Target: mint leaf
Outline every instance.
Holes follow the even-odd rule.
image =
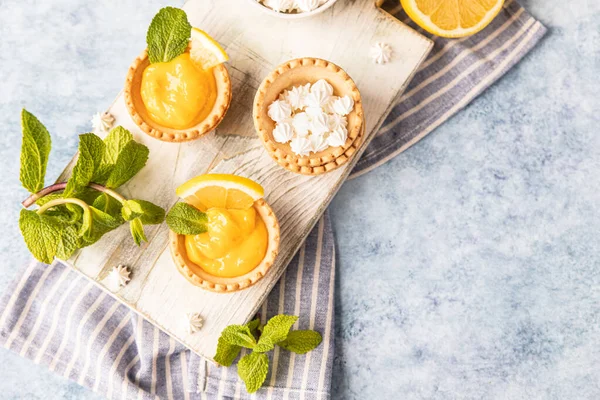
[[[312,330],[298,330],[296,331],[290,331],[286,339],[276,344],[289,351],[299,354],[304,354],[316,348],[322,342],[322,337],[320,333]]]
[[[104,140],[105,146],[105,150],[101,165],[94,177],[93,181],[97,183],[104,184],[110,175],[118,158],[119,155],[125,146],[131,141],[133,141],[133,135],[127,130],[121,126],[117,126],[111,130]]]
[[[221,336],[218,341],[217,350],[214,359],[216,362],[224,366],[230,366],[237,357],[242,347],[237,345],[231,344],[228,342]]]
[[[56,251],[56,257],[63,260],[68,260],[75,252],[79,247],[80,243],[79,238],[77,232],[77,228],[73,225],[67,225],[62,228],[59,239],[58,244]]]
[[[286,339],[291,328],[298,318],[297,316],[283,315],[278,315],[271,318],[264,327],[257,345],[254,349],[257,352],[265,352],[273,349],[274,345]]]
[[[123,148],[117,158],[117,160],[112,169],[107,179],[106,184],[107,188],[117,188],[125,183],[139,172],[145,165],[148,158],[149,151],[147,147],[134,141],[130,141]]]
[[[23,139],[22,144],[20,160],[20,180],[24,188],[31,193],[35,193],[41,190],[44,186],[44,181],[49,154],[51,147],[51,139],[49,133],[42,123],[32,114],[23,108],[21,118]]]
[[[101,193],[93,202],[93,207],[110,215],[118,220],[122,219],[121,213],[122,208],[122,204],[111,196],[105,193]]]
[[[82,222],[82,223],[79,234],[82,237],[86,240],[90,239],[91,237],[93,226],[93,215],[90,209],[88,208],[83,211]]]
[[[99,167],[103,157],[105,149],[105,145],[101,138],[92,133],[79,135],[79,151],[78,158],[63,194],[64,197],[70,197],[84,188],[91,182]]]
[[[165,7],[158,12],[153,19],[149,27],[146,38],[150,63],[167,62],[184,53],[189,43],[191,32],[191,26],[188,21],[186,13],[181,9],[170,7]]]
[[[254,352],[241,358],[238,364],[238,374],[245,384],[248,393],[254,393],[262,386],[268,373],[269,360],[267,354]]]
[[[225,341],[230,344],[248,348],[252,349],[256,344],[256,340],[247,326],[241,325],[230,325],[223,330],[220,337]]]
[[[189,204],[180,202],[174,205],[166,216],[166,221],[170,229],[176,233],[186,235],[196,235],[207,231],[207,215]]]
[[[125,221],[130,221],[135,218],[139,218],[143,224],[159,224],[163,222],[165,217],[165,210],[148,201],[142,200],[128,200],[123,203],[122,215]]]
[[[123,221],[119,218],[116,218],[109,214],[90,205],[89,210],[93,221],[90,232],[83,238],[83,245],[88,246],[98,241],[105,234],[115,229],[121,225]]]
[[[258,318],[255,319],[247,323],[246,325],[249,329],[254,336],[257,332],[260,326],[260,319]]]
[[[105,151],[103,161],[104,164],[108,164],[113,165],[117,162],[118,157],[121,152],[128,143],[133,140],[133,135],[126,129],[121,126],[117,126],[111,130],[104,140],[105,146]]]
[[[35,258],[44,263],[49,264],[53,261],[58,249],[61,233],[61,225],[51,217],[40,215],[33,211],[22,209],[20,213],[19,225],[22,235],[29,250]]]
[[[130,231],[136,245],[140,246],[142,242],[147,241],[147,239],[144,232],[143,225],[140,218],[136,218],[130,221]]]

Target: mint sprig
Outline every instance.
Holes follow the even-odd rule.
[[[24,188],[33,193],[41,190],[44,186],[44,179],[51,146],[51,141],[50,134],[42,123],[32,114],[22,109],[21,119],[23,134],[23,138],[21,156],[20,180]]]
[[[245,383],[248,393],[254,393],[264,384],[268,371],[269,359],[266,353],[271,350],[277,345],[287,350],[300,354],[305,354],[318,346],[322,340],[320,333],[310,330],[304,330],[290,331],[293,324],[298,320],[298,316],[278,315],[271,318],[263,327],[258,318],[244,325],[231,325],[223,330],[219,339],[214,360],[223,366],[231,366],[244,346],[253,351],[241,358],[238,363],[238,374]]]
[[[104,140],[91,133],[80,135],[78,157],[69,180],[43,188],[44,178],[51,142],[48,132],[38,119],[23,109],[23,142],[21,160],[21,179],[23,186],[33,194],[21,204],[26,208],[20,212],[19,226],[28,249],[40,261],[50,263],[55,258],[68,259],[79,249],[97,242],[105,234],[117,228],[128,220],[135,243],[139,245],[146,240],[143,225],[162,223],[165,215],[164,209],[144,200],[128,200],[114,190],[137,174],[147,161],[148,147],[134,141],[131,133],[121,127],[114,128]],[[35,204],[40,207],[35,211],[27,209]]]
[[[188,204],[180,202],[174,205],[167,214],[166,219],[167,224],[171,230],[178,234],[189,235],[195,235],[203,233],[207,231],[207,221],[208,223],[207,214]]]
[[[184,53],[189,43],[192,27],[188,21],[186,13],[182,9],[171,7],[165,7],[158,12],[153,19],[149,27],[146,38],[150,63],[167,62]]]

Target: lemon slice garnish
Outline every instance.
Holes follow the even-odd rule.
[[[192,27],[190,45],[190,57],[194,63],[195,63],[202,69],[207,70],[225,62],[229,60],[227,53],[223,49],[213,38],[203,31]]]
[[[407,14],[414,22],[427,31],[437,36],[454,38],[467,36],[478,32],[487,26],[495,17],[499,13],[503,6],[505,0],[401,0],[402,6]]]
[[[247,209],[251,207],[257,199],[261,199],[264,195],[264,190],[262,186],[255,182],[247,178],[229,174],[206,174],[195,177],[189,180],[177,188],[176,193],[188,203],[194,206],[200,210],[205,211],[210,208],[217,207],[232,209]]]

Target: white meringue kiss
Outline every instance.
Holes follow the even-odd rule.
[[[264,4],[275,11],[280,12],[285,12],[290,11],[295,8],[295,4],[294,0],[264,0]]]
[[[324,79],[320,79],[312,85],[311,89],[311,93],[314,92],[325,92],[328,96],[332,96],[334,91],[333,86]]]
[[[342,146],[344,145],[346,141],[348,136],[348,132],[346,128],[344,127],[339,127],[332,131],[329,135],[327,139],[327,142],[329,146],[333,147],[337,147]]]
[[[289,103],[293,110],[299,110],[305,107],[305,98],[309,93],[308,89],[301,86],[296,86],[291,89],[284,92],[283,99]]]
[[[333,113],[328,115],[328,124],[329,130],[333,131],[334,130],[339,127],[344,127],[345,129],[348,123],[346,117],[335,113]]]
[[[271,119],[276,122],[282,121],[291,116],[292,109],[290,105],[286,101],[280,100],[275,100],[268,108],[268,114]]]
[[[294,130],[291,124],[285,122],[281,123],[277,123],[275,128],[273,131],[273,136],[276,142],[281,143],[286,143],[292,140],[294,136]]]
[[[320,6],[321,4],[321,0],[295,0],[296,6],[300,11],[305,12],[309,12],[314,10]]]
[[[314,134],[310,136],[311,148],[314,153],[317,153],[326,150],[329,146],[327,143],[326,139],[321,135],[314,135]]]
[[[329,101],[331,96],[324,91],[311,91],[311,93],[306,97],[305,102],[306,106],[310,107],[321,108],[326,105]]]
[[[322,113],[316,115],[312,118],[311,122],[311,126],[310,130],[313,135],[322,135],[329,131],[329,118],[327,114],[322,112]]]
[[[293,125],[295,132],[298,136],[303,137],[308,134],[311,127],[311,119],[308,114],[304,112],[300,112],[293,117]]]
[[[332,106],[335,113],[336,113],[343,116],[347,115],[353,110],[354,106],[354,102],[352,98],[348,96],[344,96],[335,101]]]
[[[293,139],[290,143],[291,150],[296,154],[300,156],[305,156],[310,154],[312,147],[310,140],[304,137],[298,137]]]

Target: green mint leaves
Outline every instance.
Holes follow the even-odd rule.
[[[243,357],[238,364],[238,374],[245,384],[248,393],[253,393],[262,387],[267,375],[269,366],[269,360],[267,354],[254,352]]]
[[[243,347],[251,349],[251,353],[241,358],[238,363],[238,374],[245,383],[248,393],[254,393],[262,386],[268,373],[269,359],[265,353],[273,349],[275,345],[298,354],[303,354],[316,348],[322,341],[321,335],[317,331],[307,330],[290,331],[291,327],[298,320],[298,316],[278,315],[271,318],[264,326],[260,326],[260,320],[256,319],[245,325],[231,325],[223,330],[219,339],[214,360],[224,366],[231,366]],[[257,336],[260,331],[261,333],[257,341]]]
[[[189,235],[196,235],[207,231],[207,217],[205,213],[200,211],[191,205],[181,202],[174,205],[166,216],[166,222],[171,230],[178,234]]]
[[[20,180],[22,184],[30,193],[34,193],[40,190],[44,187],[44,180],[51,144],[50,134],[41,122],[33,115],[25,110],[22,110],[21,118],[23,135],[21,157]]]
[[[25,209],[21,211],[19,226],[27,246],[36,259],[49,264],[55,258],[68,259],[79,249],[97,242],[105,234],[128,222],[134,242],[138,245],[147,240],[144,230],[144,225],[163,223],[165,216],[165,210],[146,200],[127,200],[114,190],[136,175],[146,163],[149,151],[147,147],[135,141],[131,133],[122,127],[114,128],[104,140],[90,132],[80,136],[78,157],[68,182],[58,183],[43,189],[44,176],[51,144],[49,133],[37,118],[23,110],[23,142],[21,158],[21,181],[24,187],[34,194],[22,203],[27,208],[34,204],[40,207],[34,211]]]
[[[153,19],[149,27],[146,38],[150,63],[167,62],[184,53],[189,43],[191,35],[191,26],[188,21],[186,13],[179,8],[165,7],[158,12]]]

